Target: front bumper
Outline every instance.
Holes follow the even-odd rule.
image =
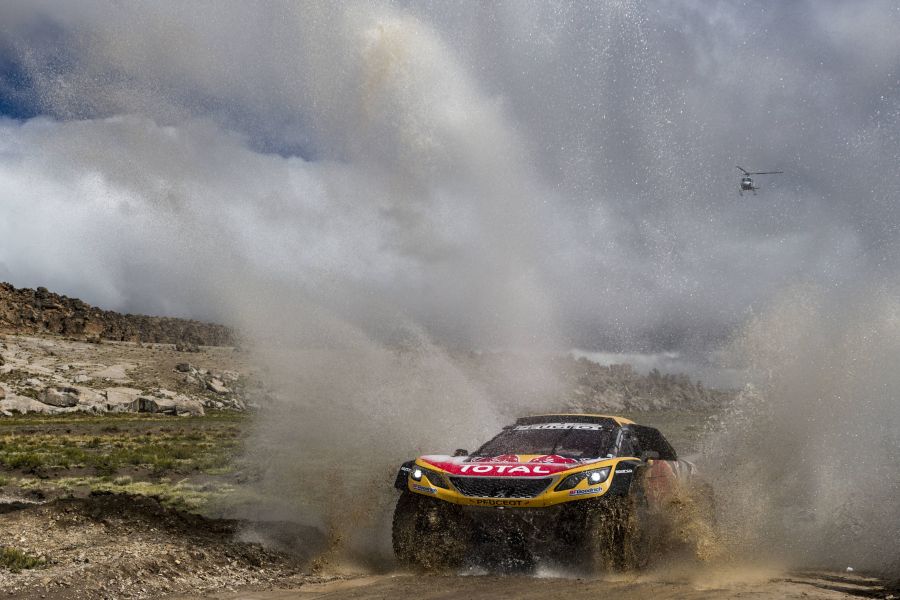
[[[571,489],[559,491],[554,490],[563,479],[580,470],[589,470],[585,468],[562,472],[542,479],[548,480],[546,485],[528,485],[518,486],[520,493],[533,493],[536,487],[542,489],[530,497],[511,497],[510,489],[516,489],[517,486],[509,486],[504,490],[498,490],[494,496],[478,495],[480,493],[488,494],[499,486],[490,484],[498,482],[511,482],[518,479],[526,480],[526,478],[466,476],[443,473],[445,488],[439,487],[428,480],[427,470],[421,480],[416,481],[411,477],[407,477],[406,487],[410,492],[432,497],[455,505],[488,508],[543,508],[566,503],[599,498],[611,493],[616,495],[623,486],[625,476],[630,481],[630,474],[616,474],[616,463],[612,460],[609,464],[591,465],[591,469],[607,466],[611,466],[611,473],[607,480],[599,484],[590,485],[584,479]],[[434,466],[416,461],[415,465],[434,471]],[[529,478],[523,483],[532,484],[536,478]]]

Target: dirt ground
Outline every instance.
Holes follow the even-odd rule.
[[[302,584],[311,578],[304,570],[317,546],[302,528],[286,523],[253,524],[256,537],[261,530],[266,537],[266,547],[243,538],[247,523],[235,520],[213,519],[166,507],[154,498],[121,494],[95,494],[83,498],[63,498],[42,504],[18,503],[0,504],[0,537],[0,547],[12,547],[38,564],[21,570],[0,567],[0,597],[69,600],[77,598],[159,598],[178,593],[219,592],[249,586],[258,589]]]
[[[317,532],[288,523],[254,523],[225,519],[212,519],[166,507],[153,498],[116,494],[94,494],[85,498],[65,498],[42,504],[0,504],[6,512],[0,514],[0,545],[12,544],[42,564],[17,573],[0,568],[0,597],[18,600],[41,598],[52,600],[142,598],[164,598],[172,600],[281,600],[309,598],[349,599],[400,598],[442,599],[619,598],[623,599],[664,598],[695,600],[730,598],[755,598],[765,600],[780,598],[900,598],[896,585],[855,573],[784,572],[773,566],[672,564],[641,572],[589,578],[539,568],[536,574],[501,576],[475,572],[441,575],[425,575],[397,572],[370,574],[333,568],[333,572],[317,572],[315,557],[325,546]]]
[[[688,600],[717,600],[735,598],[751,598],[760,600],[801,599],[894,598],[898,592],[892,592],[876,579],[830,573],[785,573],[763,568],[734,568],[682,573],[651,573],[636,577],[623,577],[588,580],[572,578],[508,576],[417,576],[406,574],[394,574],[336,580],[322,583],[309,583],[293,589],[225,593],[203,596],[177,596],[178,600],[198,600],[202,598],[213,598],[217,600],[285,600],[321,598],[340,600],[415,598],[424,600],[487,599],[534,600],[550,598],[582,599],[613,598],[624,600],[643,600],[648,598]]]
[[[442,575],[425,575],[344,568],[317,559],[329,546],[323,532],[291,522],[258,522],[221,517],[238,515],[261,518],[242,508],[255,505],[257,473],[241,459],[253,414],[212,409],[203,416],[73,413],[16,415],[0,419],[0,598],[61,600],[137,598],[246,600],[280,600],[292,598],[548,598],[673,598],[691,600],[714,598],[900,598],[896,585],[856,573],[788,572],[770,565],[683,565],[597,579],[539,569],[536,574],[503,576],[470,572]],[[16,369],[51,382],[83,375],[88,386],[128,385],[143,389],[163,388],[190,392],[175,366],[184,360],[210,371],[234,370],[251,381],[261,380],[244,353],[215,348],[185,354],[165,345],[89,344],[52,338],[6,337],[7,374]],[[708,412],[662,410],[625,415],[662,429],[685,456],[695,452]]]

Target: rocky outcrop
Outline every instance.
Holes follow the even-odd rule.
[[[107,409],[111,412],[131,412],[136,411],[139,406],[138,399],[142,393],[140,389],[125,387],[116,387],[105,389]]]
[[[202,416],[204,413],[204,409],[201,403],[182,394],[178,394],[173,396],[140,396],[137,400],[136,412],[176,415],[183,415]]]
[[[645,374],[637,371],[629,364],[602,365],[583,358],[577,359],[571,356],[533,356],[502,352],[483,352],[460,356],[459,361],[473,381],[479,382],[493,397],[506,398],[512,388],[519,393],[529,393],[517,379],[523,373],[534,374],[529,379],[537,382],[535,395],[529,401],[534,405],[569,412],[621,413],[671,409],[686,410],[701,410],[721,406],[733,397],[733,391],[710,388],[684,374],[664,374],[655,369]]]
[[[566,407],[574,411],[635,411],[669,409],[700,409],[722,405],[732,397],[732,392],[708,388],[684,374],[664,374],[655,369],[645,375],[637,372],[628,364],[601,365],[583,358],[577,359],[566,357],[557,360],[556,369],[567,386]]]
[[[86,339],[178,344],[186,348],[194,348],[198,346],[229,346],[235,344],[234,332],[225,326],[197,321],[165,317],[124,314],[99,309],[77,299],[53,293],[42,287],[33,290],[28,288],[18,289],[7,283],[0,283],[0,330],[12,333],[49,333]]]
[[[25,396],[0,397],[0,414],[9,415],[15,413],[25,414],[31,412],[50,414],[78,412],[103,413],[111,412],[116,413],[130,412],[175,415],[201,416],[205,414],[203,401],[167,390],[155,390],[147,392],[132,388],[121,387],[98,390],[80,387],[48,386],[39,392],[36,398]]]
[[[28,397],[18,396],[11,396],[0,401],[0,415],[6,416],[10,416],[16,413],[21,414],[34,413],[53,414],[60,410]]]
[[[129,343],[95,345],[80,341],[48,336],[0,336],[0,355],[7,364],[0,366],[0,415],[33,412],[49,414],[87,413],[148,413],[164,415],[201,416],[208,410],[247,410],[250,397],[260,397],[257,384],[248,388],[248,377],[235,370],[203,367],[176,361],[179,355],[172,347],[145,346]],[[230,367],[241,363],[230,362],[240,354],[227,347],[207,348],[191,356],[202,364],[215,365],[218,360]]]
[[[48,387],[41,392],[38,399],[45,404],[60,408],[66,408],[76,406],[79,402],[79,394],[77,389],[66,387],[59,386],[55,387]]]

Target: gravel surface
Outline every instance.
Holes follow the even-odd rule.
[[[62,499],[39,505],[32,504],[0,515],[0,546],[15,549],[41,561],[45,565],[16,572],[0,567],[0,597],[65,599],[86,598],[158,598],[173,594],[236,590],[249,586],[256,590],[301,585],[307,580],[303,570],[304,558],[301,553],[267,550],[259,544],[239,541],[244,523],[239,521],[210,519],[166,508],[153,498],[105,494],[81,498]],[[274,524],[285,538],[292,532]]]

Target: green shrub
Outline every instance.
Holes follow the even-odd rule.
[[[94,466],[98,475],[103,476],[111,476],[116,474],[120,466],[119,460],[110,455],[94,456]]]
[[[24,552],[15,548],[9,547],[3,547],[0,551],[0,566],[5,567],[14,573],[17,573],[24,569],[29,569],[41,567],[46,563],[45,559],[31,556]]]
[[[43,466],[45,462],[42,456],[33,452],[26,452],[9,455],[4,459],[7,466],[13,469],[21,469],[27,472],[32,472]]]

